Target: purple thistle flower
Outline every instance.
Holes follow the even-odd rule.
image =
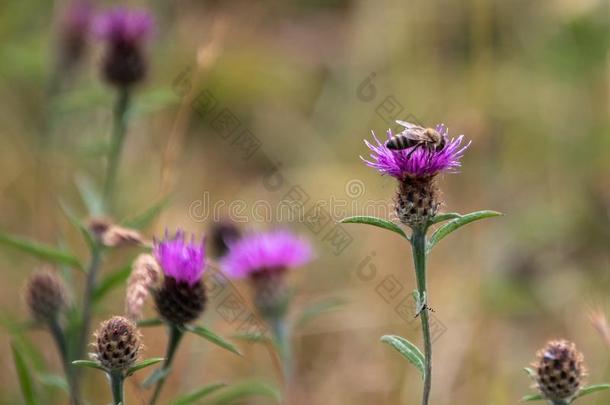
[[[367,160],[360,156],[367,166],[377,169],[383,175],[389,175],[401,180],[407,176],[414,177],[431,177],[441,172],[456,172],[461,165],[460,159],[470,144],[462,145],[463,135],[448,140],[448,128],[443,124],[438,124],[435,129],[438,133],[446,139],[446,144],[440,151],[418,147],[413,153],[412,148],[401,150],[390,150],[372,133],[377,146],[365,140],[365,144],[373,152],[370,156],[372,160]],[[392,131],[388,128],[387,135],[389,140],[393,135]]]
[[[153,19],[150,13],[146,10],[130,9],[118,7],[105,12],[95,18],[93,26],[93,33],[100,39],[105,40],[115,46],[126,45],[136,46],[150,36],[153,26]]]
[[[177,282],[185,282],[192,286],[198,283],[201,279],[204,270],[205,262],[205,254],[204,237],[200,243],[196,243],[193,235],[189,243],[185,239],[185,232],[182,230],[177,230],[174,236],[170,237],[167,231],[166,231],[164,240],[160,241],[154,240],[154,246],[153,253],[157,261],[161,267],[165,276],[174,278]]]
[[[230,246],[228,254],[221,261],[221,266],[224,272],[233,278],[241,278],[265,271],[280,271],[287,268],[300,266],[310,261],[313,255],[312,248],[307,241],[298,237],[289,231],[281,230],[263,233],[256,233],[244,236]]]

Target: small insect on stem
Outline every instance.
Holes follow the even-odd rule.
[[[445,137],[436,130],[432,128],[426,128],[407,122],[398,120],[396,122],[405,128],[402,132],[395,135],[390,138],[385,145],[388,149],[398,151],[412,148],[406,157],[409,158],[417,149],[422,148],[429,152],[436,151],[440,151],[445,147],[446,141]]]
[[[418,318],[421,313],[424,309],[426,309],[434,313],[436,312],[435,310],[426,304],[424,304],[417,312],[414,318]]]

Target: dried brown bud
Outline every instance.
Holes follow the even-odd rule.
[[[557,401],[570,399],[578,392],[580,388],[586,373],[583,361],[583,355],[577,351],[574,343],[565,340],[549,341],[544,348],[537,353],[537,360],[531,365],[535,368],[537,388],[547,399]]]
[[[118,316],[115,316],[110,319],[101,323],[99,328],[94,335],[95,339],[93,345],[95,349],[93,356],[100,364],[103,367],[108,370],[126,370],[134,364],[137,359],[141,349],[140,333],[135,324],[126,318]]]
[[[26,300],[32,315],[37,321],[50,321],[56,318],[59,314],[67,305],[67,295],[65,286],[62,280],[56,274],[49,271],[42,271],[31,276],[26,287]]]
[[[89,228],[97,240],[103,245],[109,247],[121,247],[139,245],[143,243],[143,239],[141,235],[138,231],[116,225],[110,219],[102,217],[94,217],[89,220]]]
[[[439,196],[439,192],[434,176],[420,177],[411,177],[407,176],[399,181],[399,188],[395,200],[395,207],[397,215],[401,222],[413,228],[425,225],[430,219],[436,215],[441,204]]]
[[[126,303],[126,313],[129,318],[134,320],[138,320],[142,318],[142,311],[145,300],[148,298],[150,289],[154,288],[161,277],[161,271],[157,262],[153,256],[149,254],[140,254],[133,263],[132,267],[132,271],[127,284]]]
[[[602,309],[596,309],[589,312],[589,319],[591,323],[598,332],[607,346],[610,347],[610,327],[606,316]]]

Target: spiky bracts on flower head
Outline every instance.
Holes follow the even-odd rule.
[[[47,322],[55,320],[60,313],[67,305],[67,295],[65,286],[62,280],[54,273],[45,270],[32,275],[28,281],[25,292],[25,298],[31,313],[34,319],[40,322]]]
[[[105,41],[107,50],[104,57],[103,66],[104,76],[110,83],[120,87],[128,87],[143,79],[147,71],[147,63],[144,53],[144,43],[150,35],[153,27],[153,20],[151,14],[146,10],[141,10],[122,8],[114,8],[97,17],[94,21],[94,32],[99,39]]]
[[[288,269],[303,265],[310,261],[313,255],[311,245],[303,239],[298,237],[290,232],[281,230],[281,231],[264,232],[247,235],[230,245],[228,254],[221,261],[221,268],[230,278],[249,278],[254,289],[255,303],[262,315],[268,317],[275,317],[279,315],[285,310],[288,294],[284,281],[284,274]]]
[[[583,356],[576,348],[574,343],[564,340],[556,340],[548,342],[544,348],[537,352],[537,357],[535,361],[532,365],[535,369],[536,387],[548,400],[566,400],[572,398],[579,390],[582,385],[586,372],[584,365]]]
[[[455,173],[460,166],[463,154],[471,142],[463,145],[464,135],[449,139],[447,127],[443,124],[438,124],[435,129],[447,141],[442,149],[418,147],[401,150],[391,150],[373,134],[374,144],[365,140],[365,144],[372,152],[369,160],[361,158],[367,166],[377,169],[383,175],[389,175],[396,178],[400,184],[395,201],[395,207],[397,215],[404,224],[413,227],[420,227],[436,215],[441,204],[438,188],[435,182],[436,176],[442,172]],[[388,140],[394,136],[391,130],[387,131]]]
[[[95,350],[92,356],[107,370],[126,370],[134,364],[138,358],[141,348],[141,335],[135,324],[126,318],[119,316],[115,316],[103,322],[94,335],[95,340],[93,344]]]
[[[172,238],[167,232],[163,241],[154,241],[154,257],[160,265],[164,275],[162,286],[156,290],[154,296],[157,309],[162,318],[173,325],[180,325],[191,322],[198,318],[204,310],[206,299],[205,287],[202,281],[202,277],[205,265],[205,254],[204,237],[198,244],[192,236],[190,242],[186,241],[184,231],[178,230]]]

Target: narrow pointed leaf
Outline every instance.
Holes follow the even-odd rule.
[[[76,185],[79,192],[82,200],[87,208],[89,215],[99,215],[103,214],[104,210],[104,204],[103,199],[100,193],[97,189],[93,182],[90,178],[83,176],[79,176],[76,180]]]
[[[69,386],[65,377],[56,374],[48,373],[41,373],[36,376],[39,382],[44,385],[51,387],[58,388],[67,393],[69,393]]]
[[[395,349],[412,364],[418,369],[423,379],[425,372],[425,360],[423,355],[419,349],[413,344],[406,339],[396,335],[386,335],[381,338],[381,341],[390,345]]]
[[[240,340],[251,343],[267,343],[271,342],[271,339],[267,336],[263,334],[259,333],[239,333],[231,336],[231,337],[235,339]]]
[[[454,219],[442,226],[433,233],[427,247],[428,252],[441,240],[452,232],[470,223],[482,219],[503,215],[500,212],[486,210],[488,211],[479,211],[464,215],[458,218]]]
[[[398,234],[404,238],[409,240],[409,238],[401,228],[396,224],[390,221],[383,219],[371,216],[355,216],[351,217],[345,218],[339,222],[344,223],[357,223],[366,224],[389,230]]]
[[[22,393],[26,404],[29,405],[36,405],[37,403],[32,377],[29,369],[22,354],[12,341],[11,346],[14,363]]]
[[[77,360],[72,362],[72,364],[80,367],[84,367],[96,369],[104,371],[106,371],[98,362],[91,360]]]
[[[159,363],[165,360],[164,358],[150,358],[139,362],[131,367],[127,370],[127,374],[128,376],[142,369]]]
[[[36,241],[0,232],[0,244],[11,247],[28,254],[48,262],[65,265],[82,270],[84,270],[78,259],[70,253]]]
[[[60,199],[59,204],[64,214],[71,224],[79,230],[83,236],[90,250],[94,248],[95,242],[89,230],[85,225],[77,216],[72,208],[68,204],[61,200]]]
[[[520,401],[523,402],[536,401],[545,400],[545,398],[540,394],[532,394],[522,397]]]
[[[238,355],[242,355],[239,351],[233,344],[229,342],[224,338],[216,334],[208,329],[201,326],[193,325],[185,325],[185,330],[186,330],[206,339],[212,343],[213,343]]]
[[[209,405],[226,405],[238,403],[239,400],[254,396],[260,396],[270,398],[279,403],[281,396],[277,389],[267,383],[260,381],[249,381],[236,384],[223,389],[221,393],[217,395],[209,401],[205,402]]]
[[[295,323],[295,327],[301,327],[311,320],[320,315],[324,313],[330,312],[337,309],[341,306],[345,304],[344,300],[337,298],[331,298],[326,300],[315,302],[304,309]]]
[[[170,197],[168,196],[163,198],[154,205],[145,211],[140,214],[122,221],[123,226],[130,228],[140,229],[144,228],[148,225],[166,208],[170,201]]]
[[[187,405],[195,403],[202,398],[211,394],[224,387],[226,387],[226,383],[213,383],[215,384],[210,384],[178,398],[169,403],[172,405]]]
[[[150,319],[146,319],[138,321],[137,322],[137,326],[140,327],[145,327],[158,326],[163,325],[163,321],[160,319],[156,318],[152,318]]]
[[[171,368],[158,368],[151,374],[146,379],[141,385],[144,388],[148,388],[152,386],[158,382],[159,381],[163,379],[171,372]]]
[[[592,393],[608,389],[610,388],[610,384],[593,384],[595,385],[590,385],[582,388],[576,395],[575,398],[579,398],[586,395],[592,394]]]
[[[102,279],[99,283],[92,296],[93,302],[98,302],[111,291],[115,288],[124,285],[129,277],[132,267],[130,263],[120,269],[109,274]]]
[[[430,224],[432,225],[449,220],[460,218],[462,216],[458,213],[443,213],[435,216],[431,219]]]

